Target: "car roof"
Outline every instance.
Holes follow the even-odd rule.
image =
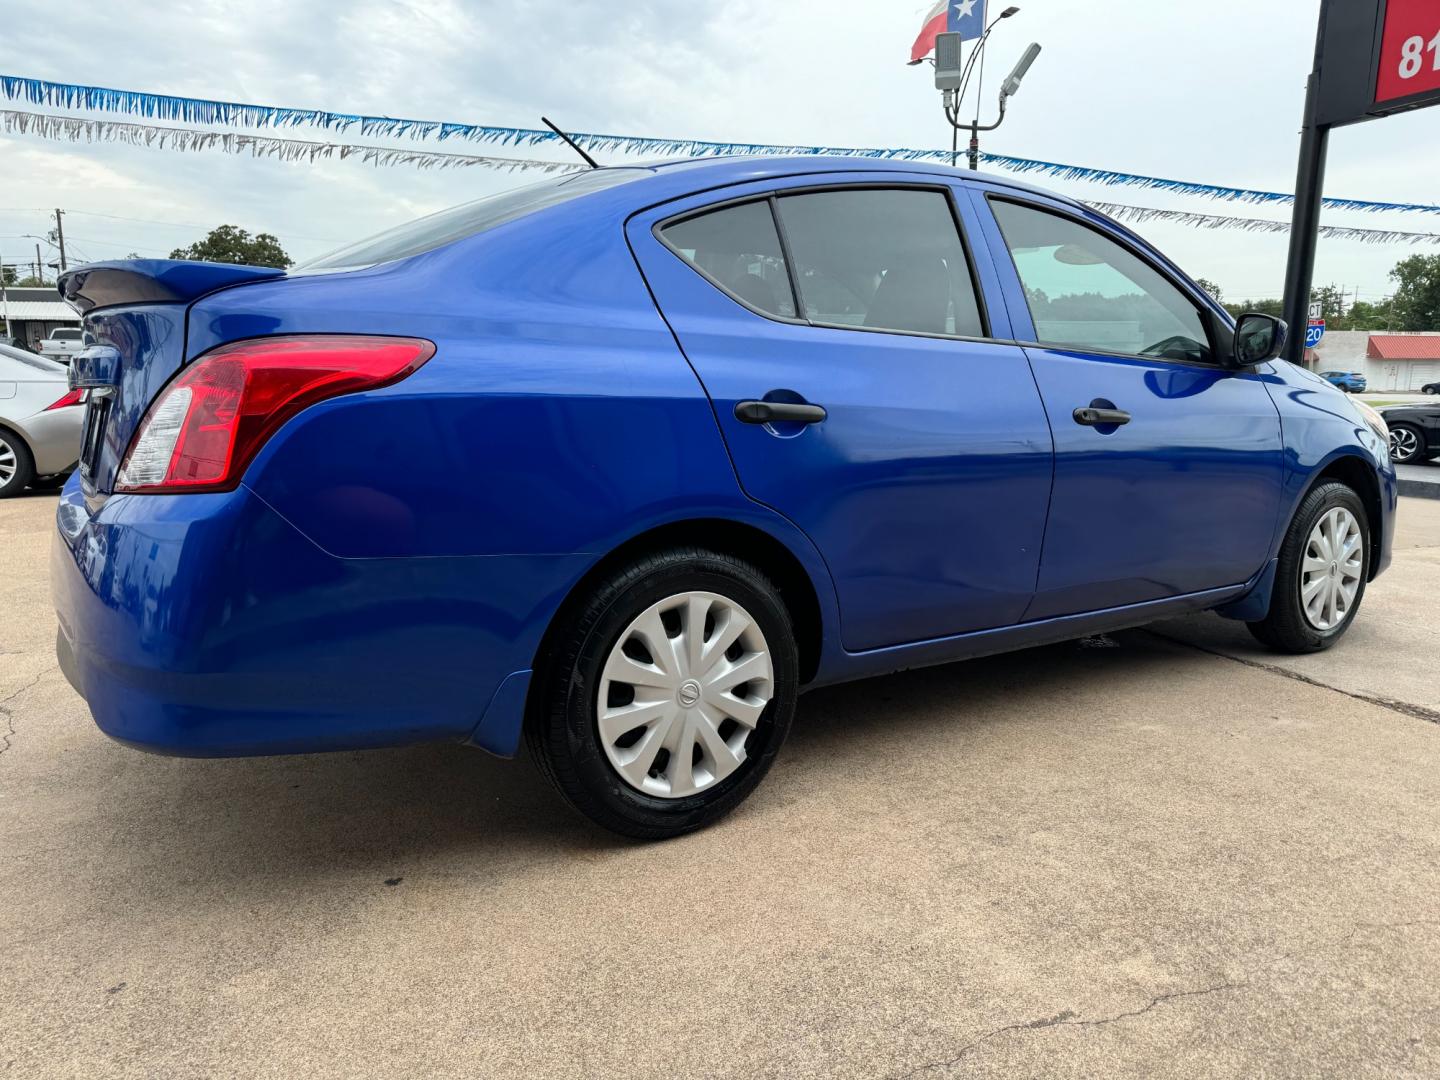
[[[932,160],[908,160],[857,155],[801,155],[737,156],[714,156],[641,162],[636,166],[669,176],[684,174],[695,181],[697,191],[711,187],[781,178],[797,175],[854,172],[892,173],[898,176],[942,176],[951,181],[978,181],[1044,196],[1078,207],[1082,205],[1072,199],[1043,188],[993,173],[952,167]]]

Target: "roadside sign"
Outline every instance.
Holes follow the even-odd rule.
[[[1375,103],[1382,106],[1418,95],[1440,93],[1440,7],[1431,0],[1388,0],[1380,51]]]
[[[1312,319],[1308,324],[1305,337],[1305,348],[1314,349],[1325,335],[1327,325],[1323,319]]]
[[[1440,6],[1433,0],[1323,0],[1316,68],[1315,123],[1329,127],[1370,120],[1405,110],[1440,104]]]
[[[1320,0],[1314,67],[1308,80],[1284,291],[1283,319],[1296,328],[1308,311],[1318,244],[1325,167],[1330,133],[1336,127],[1372,120],[1405,111],[1440,105],[1440,0]],[[1292,335],[1285,345],[1284,358],[1299,364],[1304,356],[1300,335]]]
[[[1320,301],[1312,301],[1309,306],[1309,319],[1311,323],[1318,321],[1323,321],[1323,303]]]

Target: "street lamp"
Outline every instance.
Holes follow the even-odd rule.
[[[971,136],[968,152],[969,167],[972,171],[978,170],[979,156],[979,132],[997,130],[1005,120],[1008,99],[1016,94],[1024,77],[1042,50],[1038,43],[1031,43],[1002,86],[999,98],[999,116],[993,124],[983,126],[979,124],[978,107],[976,117],[970,126]]]
[[[943,91],[945,116],[952,126],[952,166],[958,163],[958,133],[961,126],[969,126],[971,130],[969,161],[972,170],[978,169],[979,147],[978,132],[997,129],[1003,122],[1007,100],[1017,92],[1021,81],[1040,52],[1039,44],[1032,44],[1002,87],[999,119],[994,125],[984,126],[979,125],[979,104],[977,99],[976,119],[969,125],[962,125],[959,118],[959,110],[968,89],[968,83],[978,61],[981,83],[983,88],[984,52],[989,36],[1000,22],[1019,13],[1019,6],[1008,6],[986,28],[963,67],[956,62],[945,62],[946,56],[958,62],[960,46],[959,34],[940,34],[936,40],[936,87]]]

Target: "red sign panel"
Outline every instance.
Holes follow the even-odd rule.
[[[1384,103],[1430,91],[1440,90],[1440,4],[1433,0],[1388,0],[1375,103]]]

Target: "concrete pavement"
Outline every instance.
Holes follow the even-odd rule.
[[[234,762],[149,757],[106,741],[54,667],[45,557],[55,499],[29,496],[0,505],[0,1074],[18,1076],[638,1076],[1423,1076],[1440,1074],[1440,700],[1436,684],[1440,503],[1405,500],[1395,568],[1373,586],[1351,637],[1324,656],[1281,660],[1252,646],[1243,630],[1209,616],[1091,641],[876,680],[808,695],[778,765],[747,805],[715,829],[660,846],[623,843],[568,815],[526,762],[501,762],[458,746]]]

